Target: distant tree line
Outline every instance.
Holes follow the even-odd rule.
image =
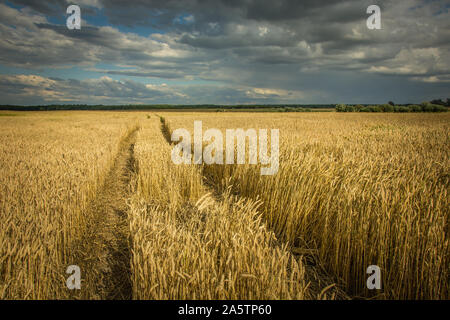
[[[312,110],[311,108],[297,107],[282,107],[277,111],[282,112],[312,112]]]
[[[269,105],[216,105],[212,104],[192,105],[170,105],[166,104],[148,105],[87,105],[80,104],[76,105],[52,105],[30,106],[4,105],[0,105],[0,110],[23,111],[34,111],[81,110],[115,111],[140,110],[181,110],[185,109],[188,110],[197,109],[217,111],[234,110],[244,110],[289,112],[306,112],[311,111],[314,109],[332,109],[336,106],[332,104],[308,105],[293,104],[287,105],[281,105],[277,104]]]
[[[444,112],[448,110],[450,106],[450,98],[445,102],[440,99],[416,105],[396,105],[392,102],[380,105],[352,105],[340,104],[336,105],[332,104],[308,105],[293,104],[285,105],[278,104],[258,105],[216,105],[212,104],[180,105],[159,104],[149,105],[87,105],[83,104],[71,105],[52,105],[30,106],[6,105],[0,105],[0,110],[21,111],[59,111],[82,110],[105,111],[160,110],[191,110],[195,109],[220,112],[231,111],[280,112],[299,112],[328,111],[325,109],[334,109],[338,112]]]
[[[450,99],[447,99],[447,104],[438,104],[430,102],[424,102],[419,105],[410,104],[412,105],[396,105],[391,102],[386,104],[376,105],[350,105],[340,104],[336,105],[335,110],[338,112],[394,112],[398,113],[419,112],[447,112],[450,105],[446,105],[450,102]]]
[[[438,99],[432,100],[429,102],[432,104],[444,106],[450,107],[450,98],[447,98],[446,102],[445,103],[442,99]]]

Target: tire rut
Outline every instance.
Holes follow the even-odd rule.
[[[334,299],[343,300],[349,300],[350,298],[348,294],[335,283],[334,279],[330,276],[321,268],[316,256],[309,253],[299,253],[299,248],[291,247],[289,252],[298,259],[302,260],[304,264],[306,273],[306,280],[310,283],[309,287],[319,300],[329,296]],[[203,181],[206,187],[211,190],[216,200],[220,199],[222,192],[214,180],[207,173],[207,168],[204,164],[202,168]],[[163,117],[159,116],[161,124],[161,132],[167,142],[171,145],[174,143],[171,140],[171,129],[167,120]],[[268,230],[272,230],[269,226]]]
[[[95,198],[91,203],[89,210],[94,218],[90,225],[85,239],[79,249],[84,286],[82,285],[81,295],[74,298],[112,300],[127,300],[132,299],[131,260],[130,239],[128,217],[128,201],[135,189],[133,176],[137,174],[138,170],[134,155],[134,146],[138,129],[138,126],[132,130],[121,140],[118,152],[114,160],[113,164]]]

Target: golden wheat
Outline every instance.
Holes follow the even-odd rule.
[[[231,186],[239,195],[261,200],[266,224],[280,238],[292,244],[297,250],[315,252],[320,263],[351,296],[369,297],[375,295],[366,289],[366,268],[373,264],[381,267],[383,288],[381,297],[399,299],[449,299],[448,189],[449,185],[449,115],[424,115],[320,114],[293,114],[287,115],[243,114],[215,114],[166,114],[173,129],[183,127],[192,130],[193,120],[203,120],[203,127],[225,129],[231,124],[236,128],[279,128],[281,137],[280,148],[280,169],[277,175],[270,177],[260,177],[259,169],[250,165],[218,166],[205,166],[204,171],[222,191]]]
[[[311,297],[307,290],[302,264],[282,246],[278,244],[272,232],[268,231],[261,223],[257,209],[258,202],[235,198],[226,192],[217,198],[212,196],[202,182],[200,168],[192,166],[177,166],[172,163],[170,157],[171,148],[164,139],[162,134],[154,134],[159,128],[159,122],[156,118],[140,131],[135,148],[135,153],[139,168],[137,193],[129,210],[132,241],[132,261],[133,295],[135,299],[302,299]]]
[[[312,299],[352,297],[402,299],[449,299],[448,189],[449,185],[449,114],[443,114],[227,113],[174,112],[161,113],[167,126],[161,127],[158,115],[138,112],[26,112],[0,117],[0,299],[47,299],[70,298],[107,299],[131,297],[135,299]],[[203,128],[233,129],[237,128],[280,129],[280,168],[275,176],[261,176],[259,165],[174,165],[171,160],[170,129],[185,128],[192,131],[194,120],[203,120]],[[74,293],[65,287],[66,267],[72,263],[82,267],[82,291]],[[382,291],[369,291],[366,286],[367,267],[374,264],[381,267]]]
[[[67,265],[79,263],[75,258],[79,243],[83,241],[87,226],[93,218],[87,208],[112,164],[121,136],[125,134],[127,127],[127,121],[116,115],[101,113],[28,113],[13,117],[0,117],[1,127],[0,142],[0,299],[46,299],[65,298],[69,296],[65,283]]]

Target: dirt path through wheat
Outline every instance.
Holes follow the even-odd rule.
[[[89,209],[94,219],[90,223],[86,237],[79,248],[80,264],[82,275],[82,288],[76,298],[89,299],[114,299],[127,300],[132,298],[132,290],[130,261],[131,257],[129,227],[127,213],[127,201],[134,189],[132,182],[133,175],[137,173],[137,167],[134,156],[134,146],[138,129],[137,126],[125,136],[120,143],[119,149],[112,166]]]

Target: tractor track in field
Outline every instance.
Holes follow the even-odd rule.
[[[322,267],[321,267],[317,257],[313,250],[293,247],[290,247],[290,253],[297,259],[301,259],[305,267],[305,271],[306,281],[309,282],[309,287],[314,294],[319,298],[323,298],[325,293],[326,293],[328,297],[334,297],[334,299],[343,300],[349,300],[350,298],[345,291],[340,288],[334,281],[332,276],[328,275]],[[217,186],[214,180],[209,177],[205,171],[205,166],[202,170],[203,182],[207,188],[211,190],[214,197],[219,200],[221,196],[221,192]],[[171,138],[171,129],[168,123],[164,117],[159,116],[161,124],[161,132],[168,144],[173,145]],[[266,224],[269,230],[273,230]],[[276,233],[277,240],[279,238]]]
[[[82,263],[80,264],[83,283],[80,298],[111,300],[127,300],[132,299],[131,260],[130,239],[128,217],[128,206],[127,202],[135,188],[133,176],[137,174],[138,170],[134,155],[134,146],[139,128],[135,127],[121,140],[118,152],[112,166],[89,208],[94,218],[88,229],[89,229],[87,236],[84,240],[79,253]]]

